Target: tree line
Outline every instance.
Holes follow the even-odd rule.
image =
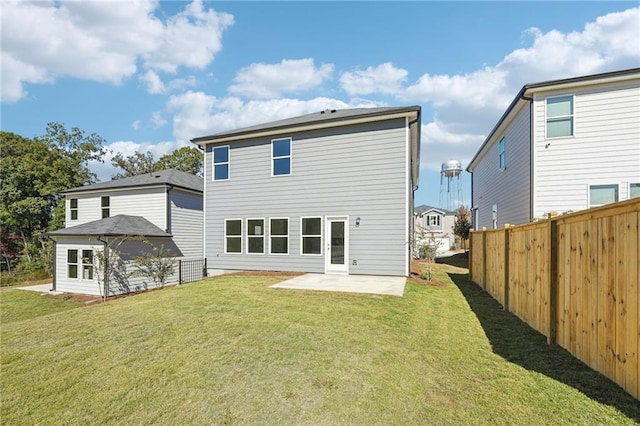
[[[10,132],[0,131],[0,243],[0,271],[24,273],[44,270],[50,274],[53,261],[52,243],[41,236],[45,232],[65,227],[65,207],[59,192],[69,189],[98,182],[98,178],[89,168],[89,161],[103,162],[108,151],[103,138],[94,133],[88,134],[75,126],[69,130],[61,123],[48,123],[44,135],[28,138]],[[182,147],[155,160],[150,152],[133,154],[128,156],[116,152],[110,163],[120,171],[113,175],[112,180],[171,168],[197,175],[202,175],[203,153],[194,147]]]

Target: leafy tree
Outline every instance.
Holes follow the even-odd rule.
[[[103,148],[104,140],[96,134],[85,135],[85,132],[75,127],[69,131],[61,123],[48,123],[45,135],[30,139],[8,132],[0,132],[0,180],[2,184],[0,188],[0,220],[2,224],[3,244],[2,256],[4,261],[0,265],[15,262],[14,250],[18,250],[24,262],[39,264],[40,248],[44,247],[39,236],[42,232],[64,224],[64,208],[58,207],[60,203],[59,191],[95,182],[97,177],[88,169],[88,162],[92,160],[100,160],[105,152]],[[21,241],[17,244],[14,237]]]
[[[128,177],[130,177],[152,172],[158,170],[155,162],[152,153],[148,151],[144,153],[137,152],[132,155],[124,157],[122,153],[118,153],[112,158],[111,162],[113,166],[122,169],[124,172],[113,175],[112,180]]]
[[[176,169],[188,173],[196,175],[202,175],[203,165],[203,153],[194,147],[183,147],[163,156],[157,161],[154,160],[152,153],[148,151],[145,153],[137,152],[132,155],[126,157],[121,153],[117,153],[112,160],[112,165],[123,170],[123,172],[113,175],[111,179],[117,179],[125,177],[129,177],[166,169]]]
[[[201,176],[203,171],[203,153],[198,149],[194,147],[182,147],[169,154],[167,154],[161,157],[156,164],[159,167],[158,170],[167,169],[175,169],[195,175]]]
[[[472,226],[471,221],[471,215],[469,210],[465,206],[461,206],[457,209],[454,223],[453,230],[455,235],[459,236],[463,244],[463,248],[466,249],[466,241],[469,237],[469,234]]]

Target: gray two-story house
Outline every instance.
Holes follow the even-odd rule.
[[[157,285],[144,276],[135,276],[132,262],[140,256],[162,249],[160,253],[177,260],[202,259],[203,178],[175,170],[163,170],[151,173],[74,188],[63,192],[65,199],[65,228],[47,233],[55,242],[54,276],[53,288],[58,291],[107,296],[144,290]],[[177,283],[179,279],[177,266],[169,278],[170,282]]]
[[[193,139],[205,152],[204,219],[205,256],[210,274],[231,270],[267,270],[346,274],[409,275],[413,233],[413,195],[418,186],[421,110],[419,106],[330,110]]]

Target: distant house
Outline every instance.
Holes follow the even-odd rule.
[[[433,240],[437,247],[436,252],[445,252],[450,250],[455,244],[455,236],[453,229],[456,212],[441,208],[434,207],[426,205],[422,205],[414,208],[415,216],[415,227],[416,241],[418,246],[429,243]]]
[[[205,149],[205,254],[210,274],[228,270],[267,270],[346,274],[371,274],[409,276],[413,228],[413,195],[418,186],[419,158],[420,106],[401,107],[329,110],[218,134],[196,138],[192,141]]]
[[[54,289],[58,291],[106,296],[137,291],[153,287],[153,283],[141,276],[130,276],[132,260],[136,257],[162,247],[172,257],[183,259],[202,259],[202,243],[203,179],[177,170],[165,170],[71,189],[62,193],[65,197],[65,228],[46,234],[55,241],[55,256]],[[104,274],[96,256],[97,252],[104,252],[106,246],[112,256],[117,253],[117,259],[111,259],[110,276],[105,284]],[[171,281],[177,282],[178,278],[174,276]]]
[[[519,224],[546,217],[553,212],[575,211],[640,196],[640,68],[524,85],[477,152],[467,169],[472,175],[472,211],[474,228],[494,228],[509,224]]]

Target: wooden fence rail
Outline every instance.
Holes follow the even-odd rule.
[[[636,398],[640,399],[640,290],[638,282],[640,278],[640,199],[634,199],[524,225],[500,229],[471,232],[469,270],[470,278],[510,311],[546,336],[550,344],[557,343],[586,364],[613,380]]]

